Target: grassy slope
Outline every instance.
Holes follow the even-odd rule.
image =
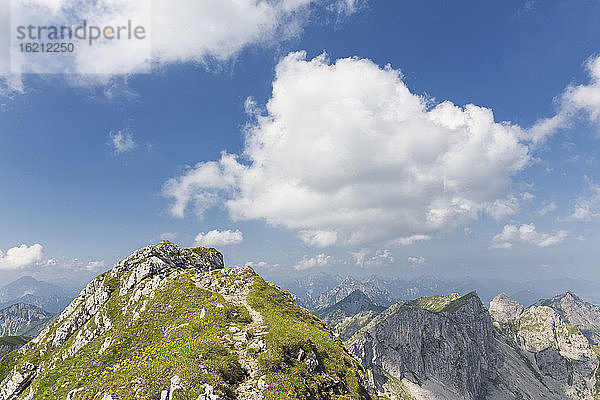
[[[260,368],[265,375],[268,387],[265,391],[266,400],[307,398],[308,392],[311,399],[376,399],[359,385],[359,374],[363,373],[360,365],[346,353],[340,340],[331,334],[324,323],[305,310],[297,306],[288,294],[265,282],[261,277],[256,277],[248,299],[249,304],[262,314],[269,333],[266,337],[267,350],[259,356]],[[317,370],[312,374],[308,372],[306,364],[297,358],[301,348],[308,354],[314,351],[319,362]]]
[[[242,327],[251,321],[248,311],[225,301],[222,295],[196,287],[187,272],[158,289],[153,299],[143,298],[129,306],[124,316],[123,311],[132,294],[119,296],[119,280],[106,273],[97,278],[112,289],[111,297],[98,314],[110,317],[113,328],[96,339],[65,360],[59,361],[54,369],[47,368],[53,358],[59,357],[74,343],[77,333],[73,334],[60,348],[31,343],[24,347],[24,355],[14,352],[0,360],[0,382],[6,378],[15,366],[19,367],[28,361],[47,370],[36,378],[30,387],[35,389],[33,400],[65,398],[72,389],[85,388],[74,395],[73,400],[92,399],[98,393],[108,392],[121,399],[156,399],[161,390],[169,387],[171,377],[177,375],[182,379],[186,391],[175,391],[174,399],[196,399],[204,390],[204,383],[210,383],[222,397],[235,398],[234,386],[243,379],[243,371],[234,352],[224,345],[221,338],[232,325]],[[269,334],[264,338],[268,349],[259,356],[259,364],[268,386],[264,394],[267,400],[304,398],[308,392],[312,399],[376,399],[359,384],[360,365],[346,353],[340,340],[331,335],[326,326],[310,313],[296,305],[288,295],[257,276],[248,300],[263,316]],[[314,373],[310,374],[305,363],[297,360],[300,347],[310,356],[312,349],[317,355],[320,364]],[[135,310],[140,311],[144,299],[148,300],[146,309],[136,321],[131,320]],[[99,350],[110,335],[114,344],[100,355]],[[84,325],[83,330],[94,330],[96,326],[93,318]],[[57,323],[50,326],[49,337],[56,331]],[[206,310],[204,318],[200,318],[202,308]]]
[[[73,399],[92,399],[96,393],[108,391],[122,399],[154,399],[161,390],[169,387],[171,376],[178,374],[186,383],[186,398],[197,398],[203,391],[203,382],[212,384],[220,394],[232,396],[233,390],[232,384],[240,380],[243,372],[235,354],[222,344],[219,337],[230,324],[241,326],[251,321],[246,309],[225,302],[222,296],[196,287],[188,275],[184,274],[157,291],[156,297],[148,302],[147,309],[138,320],[132,323],[131,310],[124,316],[122,311],[129,297],[117,296],[118,290],[114,291],[101,313],[106,313],[112,321],[114,328],[87,345],[73,356],[59,363],[53,370],[35,379],[32,385],[36,387],[34,399],[49,399],[64,398],[69,391],[83,386],[85,390],[77,393]],[[30,361],[37,365],[69,348],[77,335],[73,335],[57,352],[49,352],[41,356],[30,348],[21,359],[7,360],[6,366],[0,367],[0,377],[5,376],[14,364]],[[101,346],[110,334],[115,344],[102,354],[98,354]],[[92,329],[96,326],[92,319],[85,326]],[[205,318],[199,318],[203,307],[206,312]],[[167,333],[166,327],[179,327]],[[216,308],[219,303],[224,308]]]

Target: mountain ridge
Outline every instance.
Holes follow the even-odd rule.
[[[181,249],[168,241],[139,250],[116,264],[114,268],[92,280],[50,326],[21,349],[6,356],[0,362],[0,400],[65,398],[76,400],[99,398],[105,400],[141,398],[206,399],[288,399],[309,397],[317,399],[376,399],[360,366],[348,353],[323,322],[295,304],[290,294],[263,280],[250,267],[224,268],[222,253],[207,248]]]

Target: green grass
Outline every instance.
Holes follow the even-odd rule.
[[[477,292],[473,292],[461,297],[460,295],[455,293],[447,295],[440,295],[424,297],[400,305],[401,308],[423,309],[437,313],[443,312],[454,313],[464,306],[471,298],[477,296]]]
[[[13,351],[0,359],[0,382],[7,378],[13,368],[17,363],[18,351]]]
[[[262,314],[269,333],[264,337],[268,349],[259,356],[259,362],[261,373],[266,375],[267,388],[264,393],[266,400],[285,399],[376,399],[359,384],[359,374],[363,373],[359,364],[346,353],[340,340],[329,333],[325,324],[307,311],[297,306],[291,297],[257,276],[248,297],[249,304]],[[296,359],[301,348],[309,355],[312,350],[316,353],[319,365],[314,373],[309,373],[305,363]]]
[[[221,396],[232,397],[234,384],[242,380],[243,372],[236,355],[223,344],[220,336],[230,324],[241,326],[251,322],[247,310],[228,303],[220,295],[196,287],[188,275],[184,274],[157,291],[155,297],[149,301],[142,318],[132,322],[132,305],[125,316],[122,312],[128,297],[119,298],[117,287],[119,281],[113,278],[105,282],[115,290],[101,313],[106,313],[115,327],[109,332],[115,344],[102,354],[98,353],[108,334],[104,334],[62,362],[54,369],[35,379],[32,385],[35,389],[34,399],[49,399],[64,398],[70,390],[84,386],[84,391],[78,392],[74,399],[92,399],[98,392],[108,392],[123,399],[155,399],[161,390],[169,387],[171,377],[176,374],[185,379],[186,394],[195,399],[202,393],[204,382],[213,385]],[[30,350],[19,363],[29,361],[37,365],[46,364],[55,353],[50,352],[42,357]],[[75,339],[75,334],[59,349],[58,354],[70,347]],[[92,319],[84,326],[90,330],[96,327]],[[200,319],[200,312],[204,307],[206,315]],[[180,327],[166,332],[165,327]],[[218,303],[225,307],[218,308]]]
[[[427,297],[422,297],[412,302],[411,303],[416,307],[428,310],[437,313],[442,311],[447,305],[461,297],[458,294],[454,293],[449,295],[439,295]]]
[[[580,333],[579,329],[575,326],[571,324],[566,323],[565,325],[567,330],[567,336],[577,335],[581,334]]]

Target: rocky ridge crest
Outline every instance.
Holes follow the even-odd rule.
[[[276,399],[287,393],[330,399],[350,397],[365,400],[375,399],[358,364],[345,351],[340,341],[334,337],[322,322],[294,303],[291,295],[264,281],[249,267],[223,268],[223,257],[217,250],[203,248],[181,249],[168,241],[136,251],[88,284],[75,299],[48,328],[21,349],[6,356],[0,364],[0,400],[27,400],[45,398],[76,400],[145,398],[211,400],[236,398],[242,400]]]

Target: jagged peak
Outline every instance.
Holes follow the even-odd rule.
[[[562,293],[550,298],[545,299],[541,299],[534,304],[537,306],[548,306],[550,307],[557,306],[564,301],[583,302],[574,292],[570,291],[566,291],[565,293]]]
[[[570,291],[566,291],[564,295],[563,294],[563,298],[572,298],[574,300],[579,301],[581,300],[574,292]]]

